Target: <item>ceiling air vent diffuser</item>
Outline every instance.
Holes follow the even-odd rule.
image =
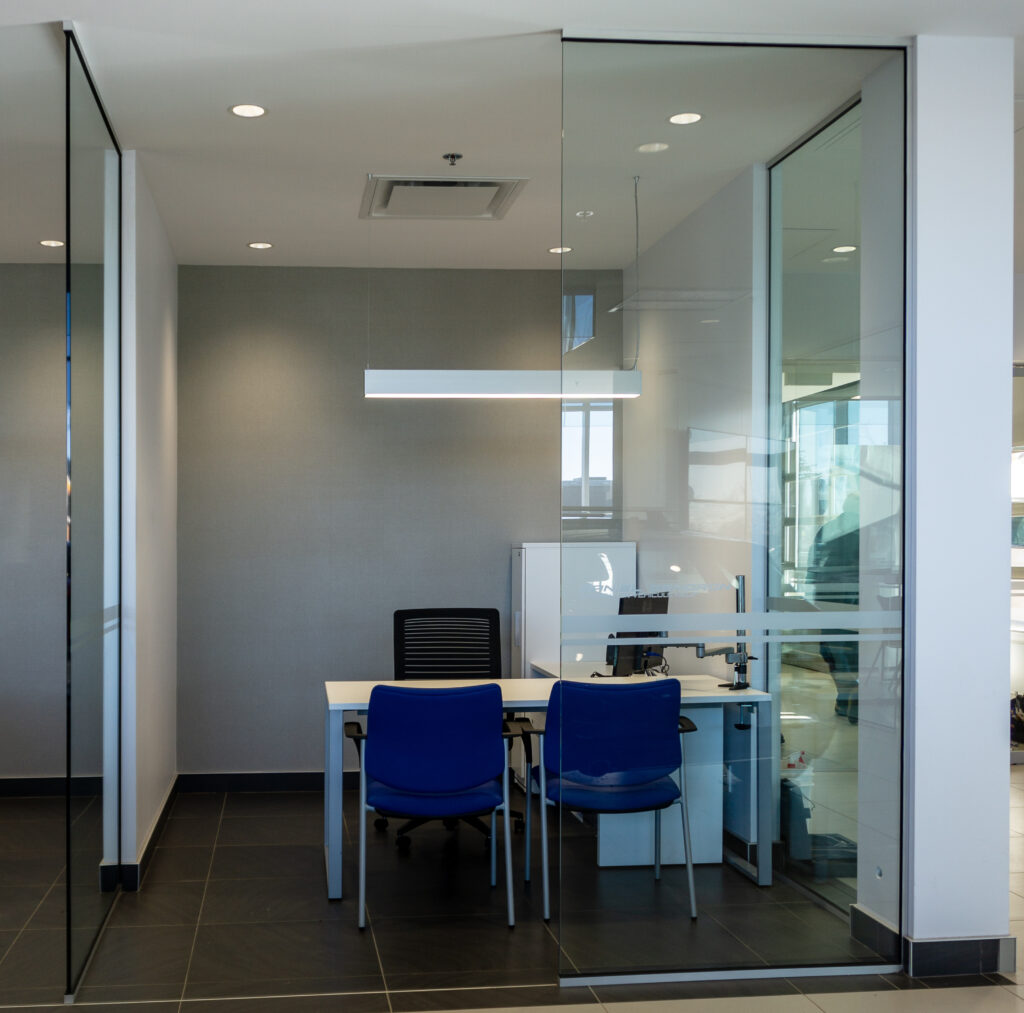
[[[502,218],[526,182],[525,178],[455,178],[448,176],[402,176],[369,174],[359,214],[361,218],[376,218],[442,220],[448,219],[493,220]]]

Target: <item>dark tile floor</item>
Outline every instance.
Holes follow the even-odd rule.
[[[761,890],[725,865],[696,868],[700,919],[690,922],[684,869],[668,867],[657,884],[649,869],[597,869],[592,833],[576,821],[566,822],[560,839],[565,876],[554,893],[551,925],[541,919],[539,849],[535,840],[534,884],[515,883],[517,928],[505,925],[504,889],[491,890],[485,838],[467,826],[450,833],[436,823],[417,830],[408,854],[395,849],[393,833],[370,832],[368,851],[368,928],[361,933],[355,925],[357,799],[346,797],[345,902],[326,901],[322,859],[323,812],[320,793],[218,793],[177,795],[139,893],[120,894],[78,995],[90,1009],[172,1013],[201,1007],[215,1013],[277,1011],[375,1013],[734,996],[794,995],[850,988],[896,990],[913,984],[902,976],[559,988],[557,971],[585,973],[776,964],[801,958],[823,964],[872,959],[872,954],[850,939],[844,923],[786,885]],[[32,900],[13,884],[0,919],[0,950],[13,947],[0,964],[0,1004],[57,1004],[63,991],[63,936],[48,892],[37,900],[27,927],[23,920]],[[514,863],[521,870],[523,837],[516,835]],[[49,888],[57,884],[62,860],[55,856]]]

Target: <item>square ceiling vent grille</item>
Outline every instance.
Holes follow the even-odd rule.
[[[475,220],[494,220],[502,218],[526,182],[526,178],[467,178],[383,175],[369,174],[359,214],[361,218],[375,218],[441,220],[452,219]]]

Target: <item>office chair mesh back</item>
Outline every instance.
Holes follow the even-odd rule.
[[[497,609],[479,608],[400,609],[394,613],[394,645],[395,679],[476,679],[497,678],[501,677],[501,656],[499,634],[499,617]]]
[[[561,680],[552,688],[546,725],[545,767],[550,774],[581,784],[606,787],[616,787],[647,784],[680,768],[681,752],[678,725],[680,702],[680,682],[675,679],[659,679],[636,685],[599,685]]]
[[[371,692],[367,718],[368,736],[364,757],[367,777],[401,791],[440,793],[463,792],[502,776],[505,765],[505,746],[502,736],[503,711],[501,689],[495,684],[469,686],[455,689],[421,689],[384,685],[375,686]]]

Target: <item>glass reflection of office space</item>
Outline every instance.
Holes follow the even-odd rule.
[[[622,365],[638,364],[644,392],[615,415],[613,536],[635,545],[639,593],[668,593],[668,636],[661,645],[672,674],[730,676],[723,658],[695,658],[694,642],[726,647],[748,623],[735,618],[736,575],[748,575],[747,611],[807,610],[751,637],[751,681],[773,694],[773,725],[762,754],[775,772],[770,799],[752,794],[750,717],[726,704],[717,757],[690,740],[694,783],[720,782],[723,756],[729,773],[717,816],[724,828],[715,859],[698,859],[698,922],[681,921],[685,890],[670,863],[656,889],[641,869],[595,868],[576,823],[562,816],[560,936],[563,974],[616,970],[684,970],[780,964],[872,965],[894,957],[865,944],[851,920],[851,904],[888,925],[898,924],[899,868],[889,863],[893,811],[875,803],[881,767],[898,792],[898,763],[884,734],[873,765],[859,760],[869,731],[854,722],[866,699],[898,698],[898,623],[861,629],[860,609],[875,610],[882,584],[899,587],[890,536],[899,511],[900,377],[902,357],[901,294],[884,275],[903,238],[884,219],[901,204],[901,53],[877,50],[823,50],[579,42],[564,47],[563,244],[572,247],[573,269],[621,271]],[[779,860],[772,888],[758,893],[738,869],[774,841],[756,840],[752,816],[767,806],[773,811]],[[563,486],[563,541],[580,542],[577,465]],[[581,407],[566,404],[562,463],[580,461],[584,439]],[[821,530],[864,552],[846,563],[811,552]],[[565,616],[563,653],[587,654],[584,620]],[[668,120],[701,95],[701,121],[679,127]],[[865,886],[862,866],[875,858],[886,872]],[[801,82],[811,73],[818,83],[812,112]],[[863,89],[864,99],[822,133],[814,129],[846,110]],[[578,600],[565,581],[574,569],[563,566],[563,601]],[[873,150],[869,170],[861,171],[861,143]],[[707,710],[696,721],[710,732],[716,718]],[[600,948],[601,932],[617,938],[614,950]],[[862,340],[861,323],[885,321]],[[565,277],[563,297],[577,290]],[[793,893],[796,877],[809,892]]]

